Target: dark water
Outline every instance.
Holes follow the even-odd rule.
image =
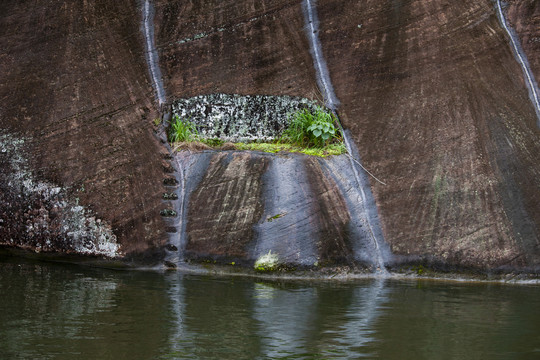
[[[341,283],[317,282],[271,282],[240,278],[216,278],[168,273],[110,271],[67,265],[31,262],[12,258],[0,258],[0,359],[268,359],[275,358],[298,359],[371,358],[394,359],[540,359],[540,286],[485,284],[462,284],[424,281],[370,280]]]

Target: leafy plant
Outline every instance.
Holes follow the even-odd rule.
[[[284,131],[281,140],[283,142],[289,142],[304,147],[314,147],[318,148],[326,146],[334,139],[338,139],[338,132],[334,124],[335,118],[332,114],[319,107],[318,107],[314,110],[306,109],[300,110],[292,114],[289,127]]]
[[[329,139],[335,135],[336,131],[335,127],[332,122],[329,122],[324,119],[319,119],[317,118],[307,130],[312,134],[314,138],[318,140],[318,142],[326,143]]]
[[[176,114],[173,119],[169,133],[169,142],[190,142],[198,139],[198,132],[195,126],[196,125],[189,121],[182,121]]]

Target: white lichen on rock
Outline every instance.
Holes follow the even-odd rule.
[[[205,138],[218,138],[225,141],[239,142],[262,141],[270,141],[278,138],[289,123],[288,116],[301,108],[315,109],[317,103],[308,99],[298,97],[282,96],[211,94],[176,100],[172,106],[173,114],[178,116],[182,120],[194,123],[199,134]]]
[[[37,251],[72,253],[101,256],[115,258],[121,255],[120,247],[110,225],[106,222],[96,218],[91,211],[67,199],[66,190],[47,182],[37,180],[28,166],[28,162],[24,156],[23,146],[25,140],[6,133],[0,133],[0,164],[2,169],[0,189],[0,233],[0,243]]]

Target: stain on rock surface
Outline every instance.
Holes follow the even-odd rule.
[[[246,254],[245,249],[247,244],[253,237],[253,224],[261,217],[262,207],[260,200],[261,185],[261,175],[268,163],[263,157],[251,156],[246,153],[229,154],[225,152],[214,155],[204,177],[197,188],[190,197],[186,231],[188,238],[185,257],[193,254],[200,256],[236,257],[245,258]]]
[[[96,0],[85,2],[76,1],[54,2],[3,1],[0,5],[0,46],[2,50],[0,57],[0,123],[3,130],[19,138],[26,138],[23,148],[27,153],[28,166],[38,181],[73,190],[72,202],[77,197],[80,205],[90,209],[100,218],[109,223],[125,255],[143,254],[163,246],[166,240],[160,215],[162,186],[162,171],[160,167],[160,147],[152,132],[150,122],[157,116],[144,56],[144,45],[140,28],[140,11],[135,2],[113,2]]]

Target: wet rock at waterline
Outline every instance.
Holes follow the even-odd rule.
[[[289,116],[294,112],[305,108],[312,109],[316,108],[316,102],[304,98],[285,96],[241,95],[228,94],[211,94],[176,100],[172,106],[172,113],[177,116],[183,121],[189,121],[195,124],[200,135],[205,138],[218,138],[222,140],[237,142],[242,141],[272,140],[278,138],[289,123]]]
[[[184,218],[186,222],[184,260],[202,261],[207,260],[252,266],[256,260],[270,252],[277,257],[279,265],[287,268],[306,267],[314,268],[338,265],[358,266],[373,269],[378,256],[376,246],[384,248],[385,261],[389,260],[390,253],[383,242],[372,236],[365,209],[370,205],[359,191],[346,156],[336,156],[323,159],[300,154],[273,154],[252,152],[225,151],[221,152],[208,151],[190,154],[185,152],[178,154],[180,163],[193,165],[183,167],[187,178],[198,179],[189,185],[186,195],[188,209]]]

